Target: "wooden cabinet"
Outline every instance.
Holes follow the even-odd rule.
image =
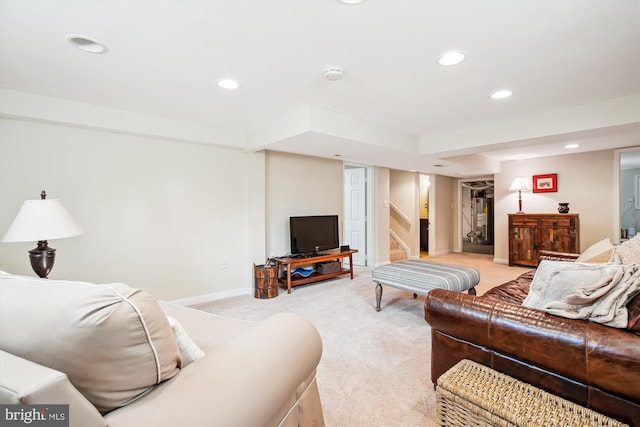
[[[509,265],[537,266],[539,253],[542,249],[561,252],[579,253],[579,214],[509,214]]]

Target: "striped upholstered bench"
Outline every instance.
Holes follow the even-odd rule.
[[[376,285],[376,310],[380,311],[380,307],[382,295],[382,285],[389,286],[412,292],[415,299],[418,294],[425,295],[432,289],[439,288],[462,292],[467,290],[469,294],[476,295],[475,287],[479,282],[480,278],[478,270],[471,268],[419,260],[409,260],[376,267],[372,270],[372,277]]]

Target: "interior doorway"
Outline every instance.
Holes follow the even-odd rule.
[[[640,226],[640,148],[636,147],[619,151],[618,193],[619,221],[619,226],[615,229],[616,234],[619,227],[619,232],[620,240],[623,241],[636,235]]]
[[[343,245],[349,245],[351,249],[357,249],[359,253],[353,254],[353,265],[366,266],[367,254],[367,230],[368,226],[367,221],[367,168],[362,166],[352,165],[344,165],[344,214]]]
[[[420,223],[420,256],[424,257],[428,256],[429,246],[429,227],[430,223],[429,214],[429,208],[431,180],[431,176],[421,174],[419,178],[419,201],[420,205],[419,209]]]
[[[488,179],[468,180],[464,180],[460,181],[461,200],[461,228],[462,252],[467,252],[494,255],[494,186],[493,177]]]

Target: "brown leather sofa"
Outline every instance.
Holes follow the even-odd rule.
[[[441,375],[462,359],[470,359],[566,399],[633,426],[640,426],[640,294],[627,305],[629,313],[628,329],[617,329],[586,320],[569,319],[522,306],[535,272],[531,270],[514,280],[498,286],[479,297],[440,289],[430,291],[425,302],[425,318],[431,327],[432,335],[431,377],[434,384]],[[547,254],[556,258],[574,259],[578,254]]]

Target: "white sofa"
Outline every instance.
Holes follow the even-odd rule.
[[[322,343],[316,328],[305,318],[293,313],[277,314],[259,323],[230,319],[157,300],[144,291],[121,284],[95,284],[73,281],[48,280],[0,273],[0,404],[69,404],[69,425],[81,427],[108,426],[112,427],[177,426],[323,426],[324,422],[315,373],[322,353]]]

